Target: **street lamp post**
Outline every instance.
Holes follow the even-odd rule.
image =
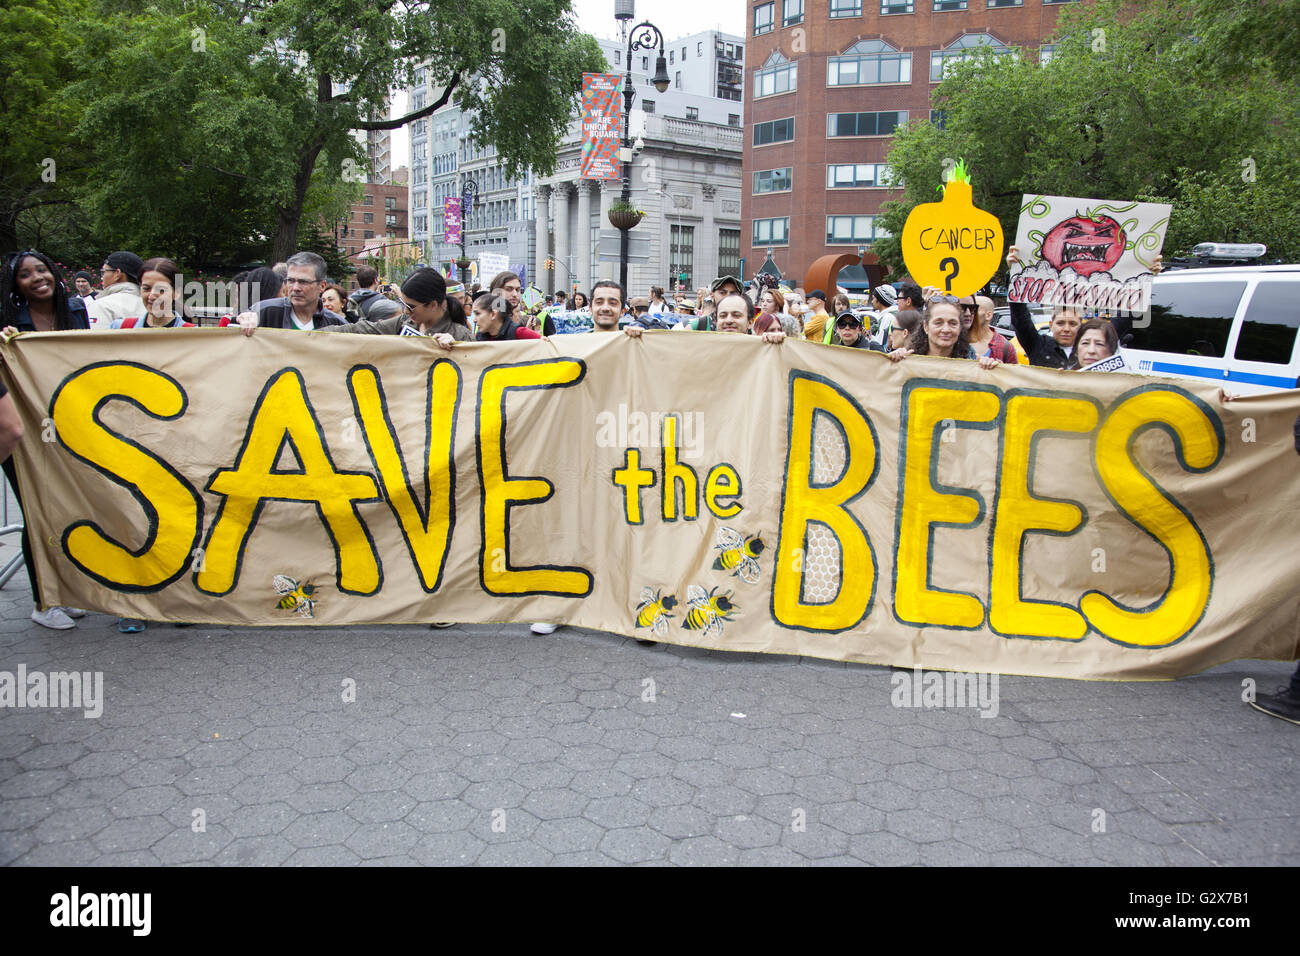
[[[461,281],[468,289],[469,283],[469,266],[466,251],[466,208],[472,209],[475,202],[478,189],[476,181],[467,177],[462,186],[460,213],[461,223],[460,247],[461,253]]]
[[[656,89],[661,93],[667,90],[669,83],[664,52],[664,40],[661,31],[646,20],[633,27],[629,34],[626,56],[626,71],[623,89],[625,104],[621,157],[623,172],[621,200],[630,205],[632,148],[629,134],[630,114],[635,94],[632,75],[632,56],[636,49],[657,49],[656,69],[652,82]],[[620,250],[620,281],[627,295],[629,245],[629,230],[621,227]]]

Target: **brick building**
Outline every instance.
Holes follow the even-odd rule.
[[[365,183],[363,199],[352,206],[346,225],[346,235],[343,229],[338,229],[338,244],[354,265],[361,264],[363,250],[406,241],[409,236],[408,213],[408,186],[404,181],[399,183]]]
[[[894,128],[907,122],[932,121],[931,94],[947,65],[983,45],[1006,53],[1020,47],[1029,57],[1051,52],[1041,44],[1054,28],[1061,3],[1041,0],[750,0],[748,7],[749,38],[746,48],[746,133],[743,157],[743,253],[751,275],[769,254],[785,276],[799,280],[816,257],[867,247],[880,233],[876,217],[883,203],[899,194],[890,188],[886,160]],[[866,277],[843,272],[840,283],[847,288],[863,287]]]

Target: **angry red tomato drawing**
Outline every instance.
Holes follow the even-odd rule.
[[[1108,216],[1100,215],[1092,218],[1076,215],[1057,224],[1045,235],[1041,255],[1058,271],[1068,266],[1081,276],[1087,277],[1097,272],[1108,271],[1120,260],[1126,245],[1126,236],[1118,222]]]

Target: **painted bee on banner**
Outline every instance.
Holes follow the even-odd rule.
[[[278,573],[273,578],[273,589],[282,596],[277,605],[278,609],[295,611],[303,617],[312,618],[314,613],[316,586],[310,583],[300,584],[292,578]]]
[[[637,609],[636,628],[649,627],[654,635],[661,638],[666,634],[668,627],[668,620],[675,616],[669,613],[680,602],[672,595],[661,597],[659,591],[646,586],[641,591],[641,599]]]
[[[713,569],[731,571],[734,576],[738,576],[747,584],[757,584],[760,572],[758,559],[766,546],[758,534],[742,537],[741,533],[729,527],[723,527],[718,532],[716,549],[721,552],[713,564]]]
[[[738,610],[737,606],[730,601],[731,591],[718,595],[716,586],[707,592],[700,586],[691,584],[687,590],[687,608],[685,618],[682,625],[684,629],[703,631],[703,636],[707,638],[713,637],[721,634],[724,621],[732,620],[731,613]]]

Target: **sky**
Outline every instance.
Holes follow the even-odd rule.
[[[636,0],[634,12],[636,17],[629,26],[647,19],[662,30],[667,41],[709,29],[718,29],[736,35],[745,36],[745,18],[748,3],[743,0],[647,0]],[[580,29],[600,39],[618,39],[619,23],[614,17],[614,0],[571,0]],[[408,138],[406,128],[392,131],[392,167],[406,165],[408,158]],[[403,115],[407,107],[407,96],[403,91],[395,94],[391,117]]]

